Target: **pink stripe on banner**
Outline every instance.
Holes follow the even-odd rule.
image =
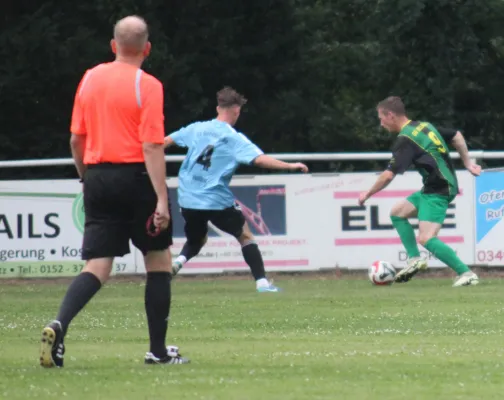
[[[219,262],[215,261],[205,262],[193,262],[189,261],[186,265],[187,267],[198,268],[228,268],[245,267],[249,267],[246,263],[242,261],[235,261]],[[299,260],[278,260],[264,261],[265,267],[279,267],[302,266],[309,266],[309,259],[301,259]]]
[[[406,197],[410,195],[416,191],[414,190],[383,190],[373,195],[372,198],[399,198]],[[333,193],[333,199],[357,199],[362,192],[358,191],[341,191]],[[459,196],[463,195],[463,191],[461,189],[458,195]]]
[[[401,244],[401,241],[399,237],[395,238],[359,238],[337,239],[334,241],[335,246],[352,246],[356,245],[369,246],[377,245],[375,246],[386,245],[390,245]],[[464,236],[445,236],[438,238],[445,243],[453,244],[454,243],[464,243]]]
[[[411,190],[393,191],[385,191],[387,190],[376,193],[372,198],[389,198],[406,197],[415,192]],[[356,191],[347,191],[345,192],[334,192],[333,197],[336,199],[346,199],[353,198],[357,199],[362,192]]]

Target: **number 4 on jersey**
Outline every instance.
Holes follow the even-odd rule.
[[[204,170],[207,171],[211,165],[211,158],[213,154],[214,149],[214,145],[207,145],[204,149],[200,154],[196,160],[196,164],[197,163],[202,165]]]

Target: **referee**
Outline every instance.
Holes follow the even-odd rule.
[[[165,346],[171,298],[171,257],[172,231],[164,155],[163,87],[161,82],[140,68],[151,49],[146,21],[137,16],[129,16],[116,22],[111,48],[116,57],[114,62],[100,64],[86,71],[80,82],[75,95],[71,126],[71,149],[77,170],[84,187],[85,224],[82,248],[82,259],[86,261],[84,269],[69,286],[56,319],[43,328],[39,363],[44,367],[62,367],[65,350],[64,339],[70,323],[109,278],[114,258],[130,253],[129,240],[143,253],[147,274],[145,293],[145,303],[150,339],[150,349],[145,356],[145,364],[184,364],[190,361],[180,355],[176,346]]]

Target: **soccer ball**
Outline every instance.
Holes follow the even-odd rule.
[[[375,285],[389,285],[393,283],[396,275],[396,271],[393,265],[386,261],[376,261],[368,268],[368,276],[371,282]]]

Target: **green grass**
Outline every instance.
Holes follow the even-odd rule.
[[[38,343],[41,329],[55,315],[67,284],[42,284],[0,285],[0,399],[7,399],[205,399],[308,399],[502,399],[504,388],[504,281],[483,279],[480,286],[454,289],[448,279],[416,279],[407,284],[388,287],[373,287],[365,280],[323,280],[281,277],[276,282],[286,290],[278,294],[256,294],[251,280],[175,281],[168,344],[178,344],[183,355],[192,359],[192,364],[181,366],[145,366],[142,355],[148,350],[147,331],[143,306],[143,283],[111,283],[103,289],[73,322],[66,340],[67,350],[64,369],[42,369],[38,364]]]

